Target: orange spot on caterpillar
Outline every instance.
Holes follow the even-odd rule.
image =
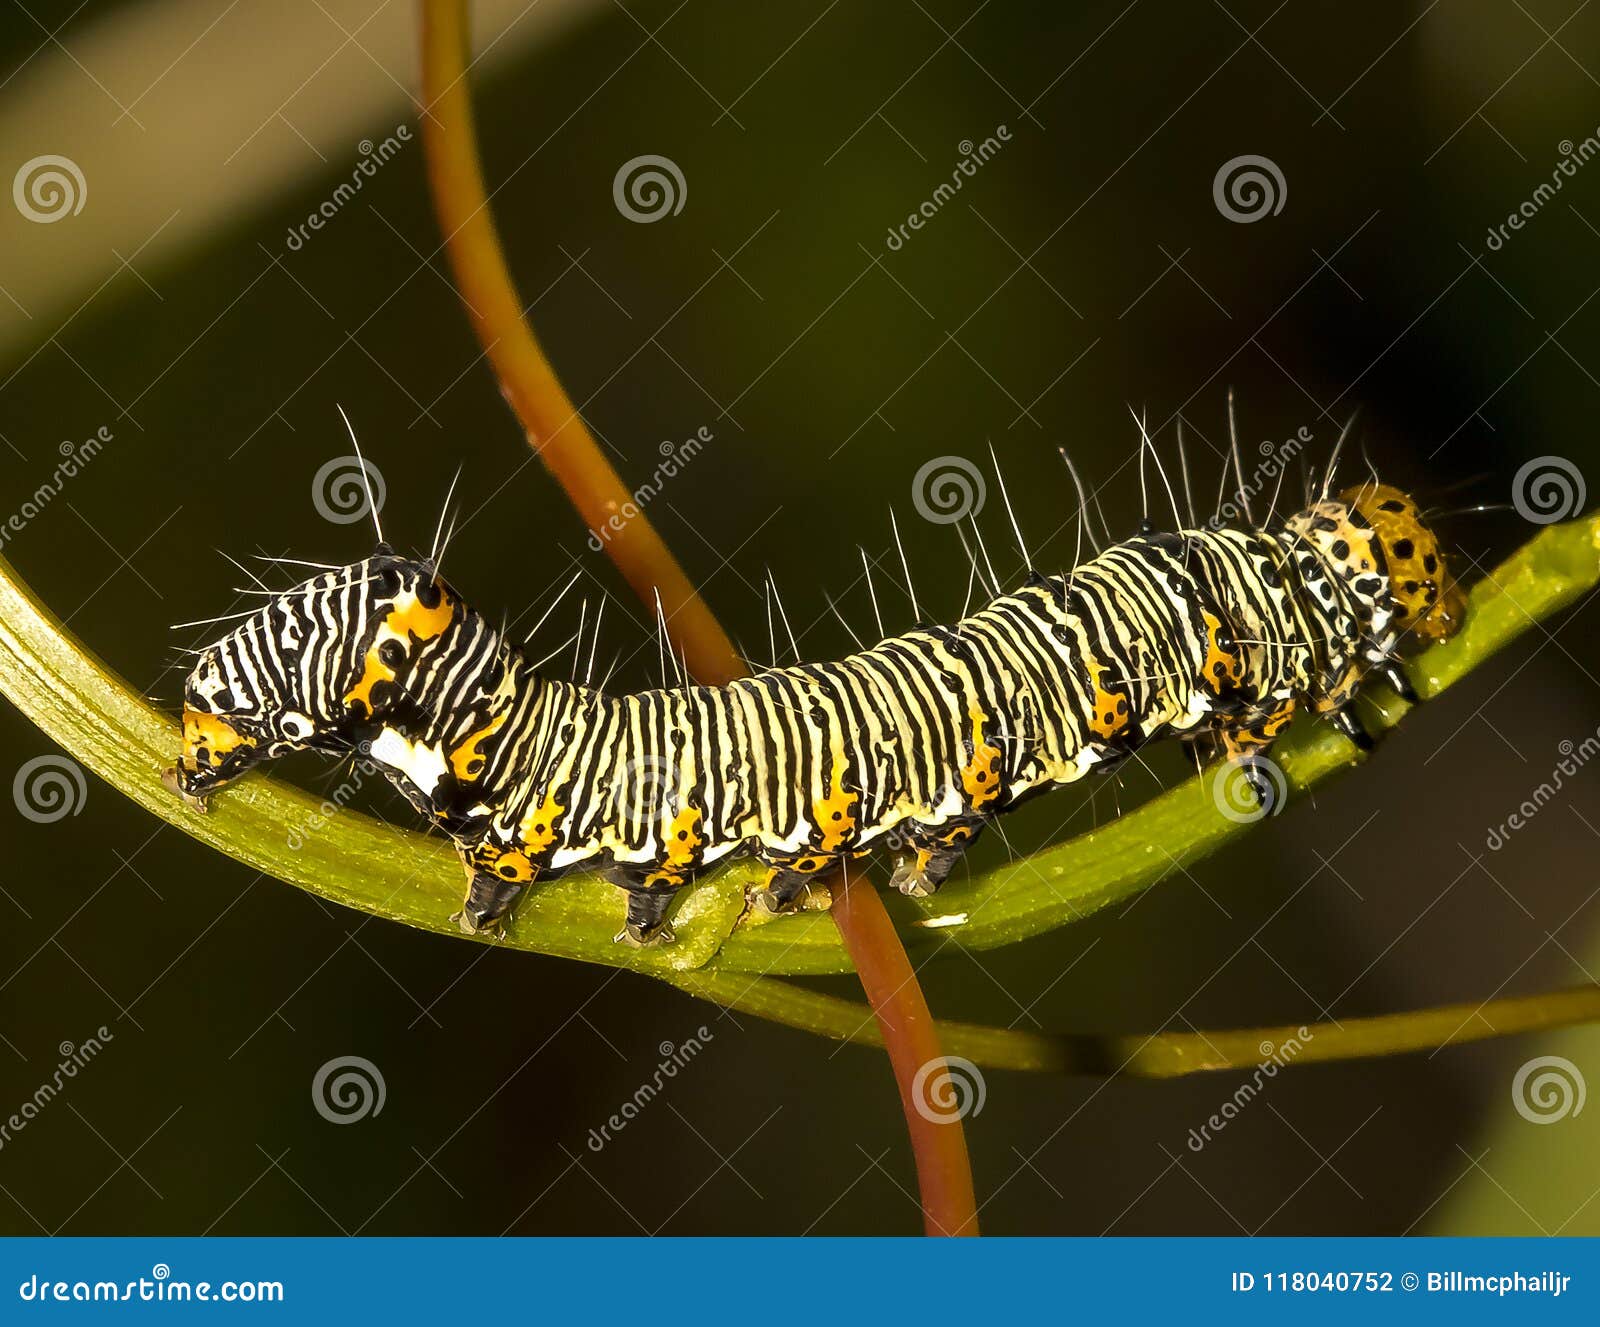
[[[473,766],[481,766],[483,759],[482,744],[502,726],[506,719],[506,712],[501,712],[482,728],[472,734],[450,753],[450,763],[457,777],[463,781],[469,781],[481,771]]]
[[[556,801],[552,792],[538,806],[526,814],[520,827],[520,837],[526,848],[536,855],[541,855],[557,843],[556,826],[567,808]]]
[[[962,770],[963,786],[969,806],[975,810],[981,810],[999,798],[1001,790],[1000,766],[1001,750],[986,741],[984,734],[986,717],[980,707],[974,705],[969,708],[969,716],[972,726],[972,756]]]
[[[1089,726],[1092,733],[1105,740],[1112,740],[1129,728],[1131,715],[1126,700],[1104,689],[1102,682],[1106,669],[1093,655],[1086,655],[1086,663],[1089,670],[1093,695],[1091,720]]]
[[[672,818],[667,832],[665,859],[662,868],[673,874],[679,874],[693,865],[706,840],[700,832],[700,825],[704,815],[698,808],[686,807]]]
[[[381,646],[392,638],[409,643],[412,637],[422,641],[436,637],[448,629],[454,618],[454,600],[442,583],[435,581],[440,600],[432,609],[413,597],[409,603],[393,607],[386,617],[365,657],[363,675],[344,697],[346,704],[361,704],[370,715],[373,711],[372,689],[381,682],[393,682],[396,677],[394,670],[381,658]]]
[[[814,802],[812,818],[819,831],[820,852],[834,856],[852,841],[858,823],[853,809],[859,803],[859,795],[844,790],[841,770],[843,751],[836,753],[835,773],[829,795]]]
[[[471,862],[474,867],[499,879],[520,883],[529,883],[535,878],[536,869],[528,855],[523,850],[512,848],[503,848],[491,843],[484,843],[477,846],[471,854]]]

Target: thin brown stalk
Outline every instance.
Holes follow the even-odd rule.
[[[429,182],[447,253],[472,325],[533,450],[550,470],[642,601],[653,607],[659,593],[670,637],[698,681],[719,685],[747,673],[744,662],[653,526],[641,512],[617,526],[611,520],[631,502],[631,494],[601,451],[532,333],[503,254],[483,181],[468,87],[468,9],[466,0],[424,0],[422,8],[423,134]],[[929,1234],[977,1233],[972,1177],[960,1119],[945,1120],[917,1107],[917,1074],[941,1059],[936,1031],[901,942],[869,883],[850,886],[841,874],[833,888],[841,937],[861,978],[893,1065],[916,1161],[926,1228]]]
[[[607,552],[641,600],[652,606],[658,593],[673,638],[695,676],[706,683],[723,683],[745,672],[744,662],[649,520],[641,515],[613,523],[633,498],[561,384],[528,323],[504,256],[483,181],[467,79],[468,7],[466,0],[423,0],[422,15],[423,139],[431,194],[455,282],[475,332],[531,448],[563,488],[593,533],[604,536]]]

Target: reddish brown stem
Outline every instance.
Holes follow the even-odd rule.
[[[926,1235],[975,1236],[979,1234],[973,1179],[960,1115],[929,1092],[944,1058],[937,1027],[906,953],[877,892],[868,878],[845,868],[830,877],[832,915],[856,969],[881,1032],[894,1071],[913,1150],[922,1202]]]
[[[657,592],[672,635],[696,678],[709,683],[723,683],[746,672],[742,659],[657,532],[642,515],[616,519],[633,505],[632,495],[598,445],[558,379],[527,322],[504,256],[483,184],[467,80],[468,20],[466,0],[423,0],[422,15],[423,138],[430,189],[455,281],[478,339],[532,449],[559,482],[591,530],[603,537],[607,552],[641,600],[653,608]]]
[[[632,497],[565,392],[527,322],[503,254],[484,187],[466,76],[469,44],[467,0],[422,0],[423,137],[429,184],[449,260],[475,333],[530,444],[594,532],[606,531],[605,549],[643,602],[652,607],[659,592],[669,634],[697,680],[717,685],[747,674],[745,663],[645,515],[634,515],[618,529],[611,522]],[[970,1167],[960,1118],[944,1121],[917,1103],[918,1072],[942,1059],[935,1026],[902,945],[870,883],[841,879],[833,885],[837,924],[876,1016],[896,1078],[915,1156],[927,1234],[977,1234],[977,1220]]]

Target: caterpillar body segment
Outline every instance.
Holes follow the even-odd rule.
[[[670,938],[669,902],[699,872],[736,853],[754,853],[770,870],[751,903],[776,912],[794,907],[819,871],[888,844],[899,854],[892,883],[913,895],[935,890],[988,821],[1029,796],[1114,766],[1142,744],[1170,734],[1242,763],[1259,792],[1267,789],[1251,767],[1301,707],[1330,717],[1355,739],[1363,735],[1349,708],[1360,682],[1374,671],[1403,684],[1395,656],[1404,633],[1435,640],[1459,625],[1461,600],[1414,503],[1396,490],[1370,484],[1313,504],[1272,530],[1144,530],[1060,577],[1037,574],[951,626],[920,627],[840,660],[773,669],[718,687],[690,686],[617,695],[541,674],[424,562],[398,556],[384,546],[365,561],[315,576],[276,598],[202,655],[186,684],[182,752],[168,783],[194,802],[258,764],[291,750],[362,751],[457,844],[470,882],[458,920],[467,932],[497,926],[529,884],[577,865],[599,866],[628,896],[622,939],[637,944]]]

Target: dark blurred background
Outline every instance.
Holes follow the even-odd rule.
[[[1147,414],[1169,459],[1182,416],[1199,495],[1215,492],[1230,386],[1247,449],[1309,429],[1318,466],[1347,419],[1378,470],[1439,506],[1504,503],[1525,460],[1555,454],[1600,482],[1592,434],[1600,385],[1600,161],[1585,161],[1494,247],[1488,235],[1600,132],[1600,11],[1576,1],[1315,4],[673,3],[481,5],[473,86],[500,232],[535,326],[583,413],[633,483],[702,426],[714,437],[648,510],[735,637],[764,657],[769,566],[808,658],[849,649],[825,590],[864,632],[871,615],[852,545],[883,558],[895,505],[925,605],[958,613],[968,576],[955,534],[913,516],[911,478],[932,457],[999,455],[1023,527],[1050,566],[1072,560],[1074,496],[1055,449],[1067,445],[1122,534],[1139,516],[1132,407]],[[19,511],[74,444],[107,427],[114,439],[3,547],[18,572],[115,670],[175,706],[188,622],[233,608],[241,575],[221,554],[352,560],[369,550],[367,527],[325,521],[311,499],[318,467],[349,450],[334,404],[344,405],[388,486],[385,526],[398,544],[426,548],[455,468],[465,520],[450,551],[450,577],[487,612],[520,615],[575,564],[612,599],[601,659],[622,650],[619,685],[655,683],[653,628],[521,440],[449,283],[423,181],[412,5],[382,1],[10,5],[0,17],[0,167],[59,153],[82,170],[84,208],[44,224],[0,207],[0,515]],[[909,1233],[921,1225],[896,1092],[882,1056],[716,1010],[632,974],[463,944],[335,910],[194,843],[91,778],[80,815],[38,825],[0,798],[0,1118],[103,1024],[114,1039],[0,1154],[0,1228],[13,1233]],[[1600,721],[1593,605],[1581,604],[1415,714],[1370,763],[1134,903],[1028,943],[923,970],[936,1013],[1023,1027],[1129,1031],[1344,1018],[1594,979],[1600,788],[1587,770],[1496,853],[1485,838]],[[1600,1075],[1600,1037],[1591,1030],[1284,1073],[1199,1153],[1187,1140],[1238,1086],[1234,1076],[1154,1083],[993,1073],[968,1133],[988,1232],[1035,1233],[1600,1233],[1600,1109],[1534,1125],[1513,1108],[1513,1076],[1541,1054]],[[1137,766],[1116,784],[1044,798],[1006,824],[1018,853],[1102,822],[1156,789]],[[379,1066],[388,1092],[381,1115],[336,1128],[312,1106],[318,1067],[352,1054]],[[618,169],[646,153],[670,158],[685,180],[681,212],[637,224],[612,199]],[[1213,200],[1217,172],[1240,155],[1267,157],[1282,177],[1278,211],[1235,222]],[[597,1154],[585,1140],[702,1023],[715,1039],[621,1135]],[[1451,546],[1486,567],[1534,532],[1515,513],[1449,520]],[[1010,140],[897,249],[887,236],[1002,125]],[[1,776],[54,749],[27,721],[0,705]],[[289,238],[387,138],[402,144],[317,231]],[[993,501],[982,518],[1003,578],[1021,567]],[[1167,785],[1184,776],[1179,752],[1151,760]],[[910,608],[880,576],[894,628]],[[974,865],[1006,861],[992,835]],[[397,796],[371,806],[409,824]],[[317,787],[315,761],[284,772]]]

